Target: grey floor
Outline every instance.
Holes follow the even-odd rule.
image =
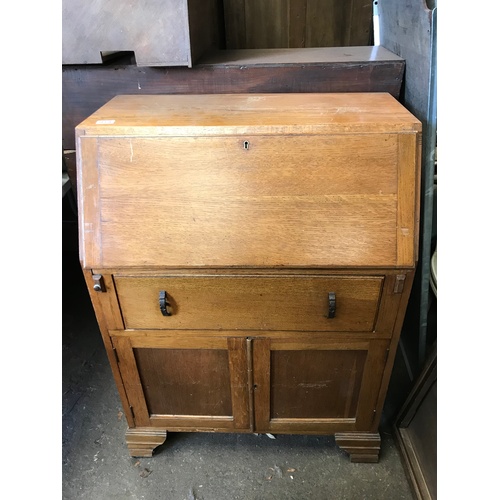
[[[70,250],[63,251],[62,272],[63,281],[62,354],[63,380],[62,393],[62,498],[66,500],[80,499],[99,500],[123,499],[184,500],[223,500],[312,499],[316,500],[345,499],[413,499],[412,494],[390,426],[407,388],[402,383],[396,365],[381,427],[382,445],[379,464],[350,464],[347,455],[336,447],[332,436],[277,436],[233,434],[189,433],[169,433],[166,443],[157,449],[153,457],[137,459],[129,456],[125,441],[126,423],[80,268],[75,245],[69,244]]]

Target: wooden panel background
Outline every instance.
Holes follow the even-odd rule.
[[[233,49],[322,47],[365,46],[372,44],[372,2],[368,0],[224,0],[224,12],[226,35],[226,49]]]
[[[277,48],[364,46],[372,45],[372,2],[368,0],[154,0],[125,3],[115,0],[64,0],[62,4],[62,64],[101,64],[108,56],[121,51],[134,51],[138,66],[191,66],[203,52],[214,49]]]

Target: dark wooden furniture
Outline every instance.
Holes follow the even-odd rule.
[[[341,2],[334,0],[223,0],[226,48],[231,49],[288,47],[292,48],[311,47],[367,46],[373,43],[373,12],[372,3],[364,0],[345,0]]]
[[[380,447],[379,422],[414,273],[418,235],[420,168],[420,123],[388,93],[316,94],[269,94],[118,96],[76,127],[81,262],[129,427],[127,441],[132,456],[149,456],[166,438],[167,430],[335,434],[337,444],[349,453],[353,461],[377,461]]]
[[[138,66],[178,66],[191,67],[204,52],[218,48],[223,44],[223,30],[222,7],[219,0],[156,0],[125,2],[118,0],[62,0],[62,64],[100,64],[113,53],[125,51],[133,51]]]
[[[363,0],[352,0],[341,2],[334,0],[158,0],[138,0],[128,3],[118,0],[62,0],[62,64],[101,64],[119,52],[128,51],[134,52],[137,65],[143,67],[192,67],[203,54],[214,49],[240,49],[369,46],[373,44],[373,11],[371,3]]]
[[[437,344],[435,343],[431,350],[421,373],[416,380],[413,388],[406,400],[396,420],[394,428],[397,441],[402,457],[404,466],[415,496],[418,500],[435,500],[437,496]]]

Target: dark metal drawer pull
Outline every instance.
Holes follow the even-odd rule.
[[[328,297],[329,304],[328,313],[328,318],[333,318],[335,317],[336,307],[336,297],[335,292],[329,292]]]
[[[166,291],[160,291],[159,294],[159,300],[160,310],[163,316],[171,316],[172,314],[167,308],[171,308],[171,304],[168,301],[168,296]]]

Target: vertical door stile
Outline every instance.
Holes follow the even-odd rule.
[[[250,429],[253,433],[255,430],[255,418],[254,387],[253,362],[253,343],[254,339],[250,337],[246,337],[247,369],[248,392],[249,404]]]
[[[252,348],[253,354],[253,382],[254,404],[255,426],[256,432],[268,432],[271,412],[270,404],[271,398],[271,391],[270,382],[271,342],[269,338],[254,339]]]
[[[139,374],[130,339],[126,337],[120,337],[118,336],[113,338],[113,343],[118,353],[119,367],[130,404],[133,408],[133,413],[136,426],[142,427],[151,425],[146,401]]]
[[[385,368],[389,345],[389,341],[375,340],[371,340],[365,364],[364,374],[359,397],[360,405],[358,411],[357,428],[360,430],[370,428],[376,416],[376,407],[382,381],[383,372]]]
[[[231,395],[234,429],[249,429],[251,424],[252,419],[250,405],[251,396],[248,391],[248,355],[246,342],[246,338],[242,337],[229,337],[227,341],[229,356],[229,365],[231,384]]]

